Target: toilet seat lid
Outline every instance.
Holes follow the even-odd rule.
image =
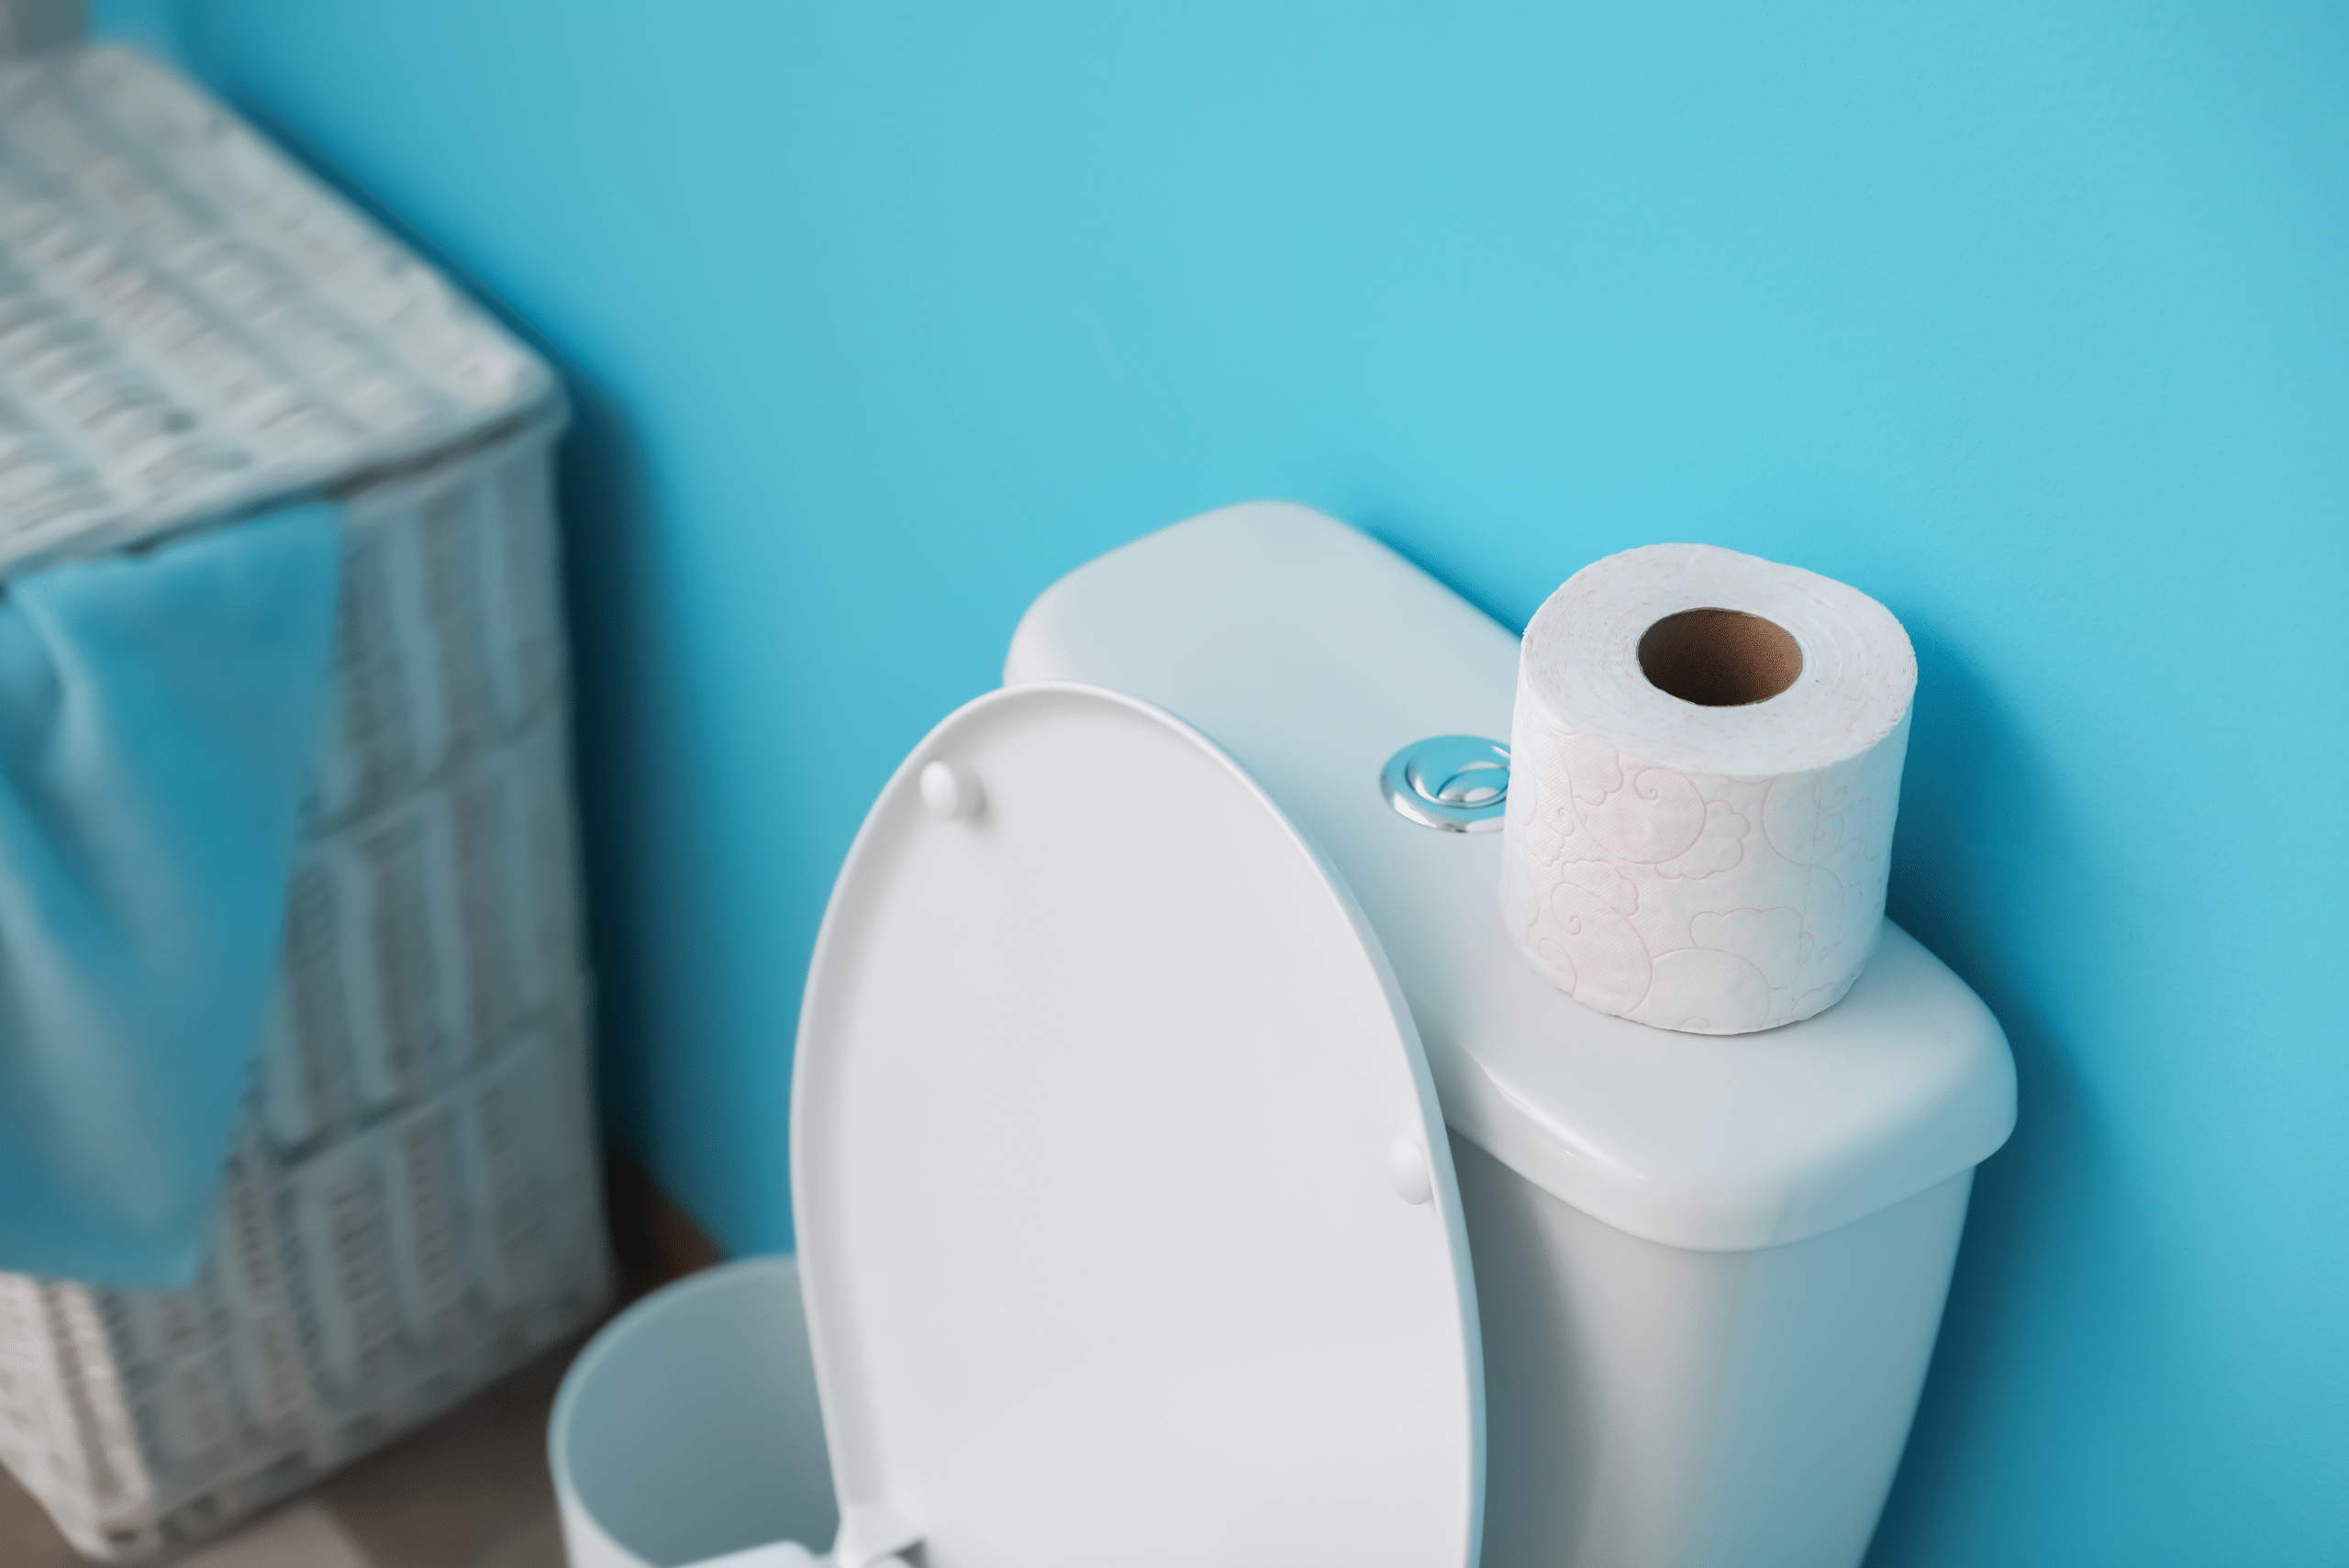
[[[889,1509],[922,1537],[929,1568],[1327,1562],[1462,1568],[1475,1562],[1482,1492],[1482,1372],[1465,1236],[1437,1102],[1412,1021],[1377,944],[1345,887],[1241,769],[1207,740],[1150,704],[1092,687],[1035,684],[990,694],[945,719],[889,781],[852,848],[824,919],[802,1015],[793,1098],[794,1207],[829,1440],[843,1507]]]

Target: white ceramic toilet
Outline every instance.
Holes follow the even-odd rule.
[[[1518,651],[1512,635],[1376,542],[1303,507],[1259,503],[1207,515],[1113,551],[1045,592],[1014,636],[1004,687],[947,718],[889,782],[848,858],[819,940],[802,1021],[793,1112],[795,1206],[815,1363],[842,1516],[840,1568],[905,1557],[928,1568],[1342,1563],[1358,1568],[1843,1568],[1861,1560],[1898,1461],[1938,1325],[1974,1168],[2013,1122],[2012,1066],[1998,1026],[1960,980],[1894,927],[1848,998],[1809,1021],[1741,1038],[1675,1034],[1587,1011],[1531,973],[1502,929],[1492,740],[1507,737]]]

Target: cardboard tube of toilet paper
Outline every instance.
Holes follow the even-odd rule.
[[[1865,594],[1815,573],[1712,546],[1673,544],[1632,550],[1585,567],[1539,607],[1524,636],[1512,735],[1502,906],[1512,939],[1538,973],[1592,1009],[1675,1030],[1744,1034],[1809,1018],[1840,1000],[1865,966],[1878,938],[1915,677],[1914,651],[1898,620]]]

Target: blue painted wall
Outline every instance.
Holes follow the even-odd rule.
[[[1875,1562],[1882,1565],[2320,1564],[2349,1560],[2349,1031],[2342,1028],[2349,540],[2349,13],[2333,6],[1982,4],[1968,7],[1244,3],[1027,6],[185,0],[107,11],[176,41],[190,67],[494,294],[572,375],[583,410],[566,469],[613,1119],[729,1247],[787,1246],[783,1106],[798,987],[827,886],[869,795],[930,722],[987,685],[1021,606],[1059,573],[1144,530],[1235,498],[1294,496],[1368,526],[1514,625],[1586,560],[1642,541],[1701,539],[1807,565],[1875,593],[1912,628],[1922,674],[1892,907],[1984,993],[2011,1030],[2023,1073],[2023,1129],[1984,1174],[1940,1360]]]

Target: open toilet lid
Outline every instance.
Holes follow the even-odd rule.
[[[1224,1563],[1468,1568],[1477,1552],[1482,1465],[1481,1368],[1466,1242],[1441,1117],[1415,1029],[1377,944],[1349,894],[1252,782],[1212,743],[1149,704],[1090,687],[1036,684],[989,694],[941,723],[887,784],[849,855],[819,937],[800,1029],[792,1127],[795,1210],[826,1425],[843,1507],[890,1509],[922,1537],[926,1568],[1187,1568]]]

